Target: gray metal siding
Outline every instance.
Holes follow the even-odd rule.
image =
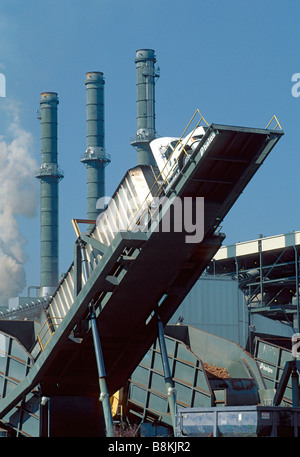
[[[238,282],[230,279],[219,278],[202,276],[195,285],[170,320],[169,324],[176,324],[180,316],[184,317],[184,324],[192,326],[237,343],[244,347],[246,343],[248,335],[248,319],[247,310],[242,292],[238,288]]]

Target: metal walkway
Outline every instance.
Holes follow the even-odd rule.
[[[108,393],[112,394],[122,387],[158,336],[157,315],[166,324],[222,244],[224,236],[216,231],[225,216],[263,162],[267,155],[283,134],[281,130],[243,128],[211,124],[198,147],[174,179],[162,180],[160,174],[149,166],[139,166],[128,171],[105,210],[90,234],[81,233],[75,220],[78,238],[75,244],[74,261],[61,281],[48,306],[44,311],[39,331],[34,331],[34,344],[25,350],[30,360],[25,374],[17,379],[13,388],[2,392],[0,403],[0,420],[10,424],[10,415],[14,408],[37,388],[41,396],[88,395],[92,392],[99,396],[99,381],[90,318],[91,302],[94,310],[102,348]],[[204,205],[201,239],[193,242],[186,242],[191,233],[191,227],[182,226],[182,230],[163,230],[164,222],[175,223],[174,202],[188,202],[195,217],[199,196]],[[1,371],[0,376],[8,379],[11,367],[7,366],[5,373]],[[162,205],[155,206],[158,197]],[[145,210],[150,217],[145,221]]]

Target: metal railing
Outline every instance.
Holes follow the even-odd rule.
[[[72,219],[73,228],[74,228],[76,235],[79,239],[80,235],[80,230],[78,224],[81,223],[87,224],[94,225],[96,224],[96,220],[78,219]]]
[[[63,320],[63,317],[54,317],[50,316],[52,317],[48,317],[43,325],[37,335],[37,340],[39,344],[41,351],[43,351],[49,342],[55,332],[55,328],[59,326],[59,322],[56,322]]]
[[[276,130],[278,126],[281,131],[282,129],[282,128],[276,116],[277,115],[274,115],[269,122],[266,127],[266,129],[268,129],[274,120],[276,123],[276,124],[274,128],[271,130]]]
[[[88,147],[85,153],[80,156],[81,162],[96,161],[94,160],[99,161],[105,163],[109,163],[111,160],[111,155],[107,153],[106,152],[103,147]]]

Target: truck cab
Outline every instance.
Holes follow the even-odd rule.
[[[158,167],[163,178],[164,179],[172,180],[183,167],[186,161],[197,147],[205,134],[206,128],[200,125],[186,136],[181,138],[171,137],[164,137],[158,138],[150,142],[150,147]]]

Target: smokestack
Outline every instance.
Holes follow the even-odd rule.
[[[105,153],[105,140],[104,117],[104,86],[105,82],[102,72],[88,72],[86,75],[85,86],[86,84],[86,104],[87,126],[87,149],[80,161],[85,164],[87,169],[87,220],[96,220],[100,212],[97,208],[97,203],[98,199],[105,196],[105,167],[111,160],[109,155]],[[94,225],[90,224],[87,228],[90,231]]]
[[[58,284],[59,271],[58,208],[59,200],[58,189],[58,183],[63,177],[62,171],[58,168],[57,157],[57,106],[59,102],[57,93],[51,92],[43,92],[41,96],[40,104],[41,108],[41,112],[40,116],[41,122],[41,166],[36,176],[40,180],[41,186],[41,281],[39,295],[44,296],[53,294]]]
[[[135,61],[136,65],[137,85],[137,129],[136,138],[131,144],[137,149],[138,161],[138,165],[156,165],[149,144],[156,137],[155,122],[155,78],[159,77],[159,73],[155,68],[156,59],[154,51],[150,49],[142,49],[136,51],[136,56]]]

